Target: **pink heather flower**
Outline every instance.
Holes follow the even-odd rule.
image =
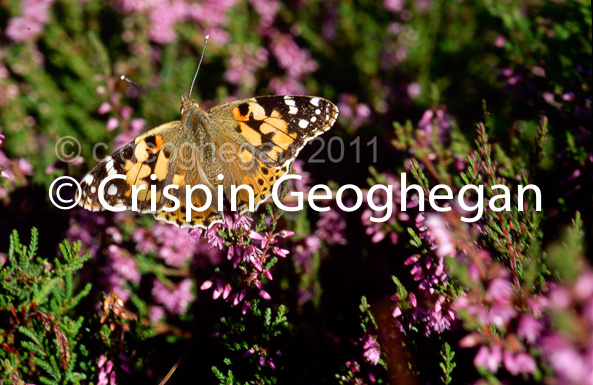
[[[113,131],[114,130],[119,126],[119,122],[117,118],[115,117],[110,117],[106,125],[106,129],[109,131]]]
[[[17,166],[18,168],[23,174],[28,175],[32,175],[33,171],[33,167],[29,161],[23,158],[19,158],[17,161]]]
[[[394,230],[393,226],[398,219],[401,221],[409,221],[409,216],[405,213],[399,212],[399,206],[401,202],[400,191],[400,184],[398,179],[389,174],[385,174],[386,182],[393,186],[391,199],[392,203],[391,212],[391,217],[382,223],[374,222],[370,221],[370,217],[381,218],[385,215],[385,212],[373,210],[369,207],[364,210],[361,216],[361,222],[366,227],[365,232],[372,237],[371,242],[376,243],[381,242],[387,235],[393,244],[398,244],[398,235]],[[385,191],[381,190],[377,190],[373,196],[373,203],[378,206],[384,206],[388,198]]]
[[[397,13],[401,12],[404,8],[404,0],[384,0],[383,3],[384,7],[388,10],[392,12]]]
[[[444,258],[433,252],[429,252],[421,255],[412,255],[404,261],[405,265],[410,266],[410,274],[417,284],[417,288],[408,293],[407,297],[401,298],[397,292],[392,298],[394,305],[393,315],[396,320],[396,325],[404,334],[413,327],[421,327],[423,333],[427,336],[434,332],[441,333],[450,328],[456,317],[451,305],[450,299],[437,291],[442,287],[448,285],[448,277],[445,270]],[[425,224],[424,215],[416,215],[415,225],[420,232],[420,237],[435,249],[433,235],[429,228]]]
[[[102,115],[107,113],[111,111],[111,106],[109,103],[105,102],[103,102],[99,107],[97,111],[98,113]]]
[[[0,135],[0,145],[2,144],[4,139],[5,139],[5,136],[1,134]]]
[[[182,21],[187,17],[188,5],[184,0],[157,0],[152,2],[152,7],[149,13],[150,25],[149,35],[151,39],[157,43],[164,44],[175,41],[176,37],[175,24],[180,21]]]
[[[12,41],[21,42],[33,38],[40,34],[44,28],[49,18],[49,9],[53,2],[53,0],[23,0],[21,7],[22,12],[21,16],[12,18],[8,21],[8,25],[6,29],[6,34]]]
[[[304,170],[304,161],[300,159],[296,159],[292,164],[292,168],[295,172],[295,174],[301,177],[300,181],[299,179],[290,180],[289,185],[292,190],[299,192],[308,192],[310,189],[310,185],[314,182],[311,178],[310,173]]]
[[[127,282],[135,283],[139,283],[141,278],[135,261],[131,255],[124,249],[116,245],[110,245],[107,250],[109,261],[105,269],[109,291],[113,292],[119,297],[125,301],[129,300],[130,294],[129,290],[127,287]]]
[[[570,315],[575,320],[569,325],[556,325],[558,329],[544,332],[545,336],[537,344],[542,350],[544,358],[553,370],[556,383],[569,384],[593,384],[593,291],[590,286],[593,275],[590,271],[585,271],[571,287],[563,286],[554,286],[549,293],[549,301],[548,310],[554,314],[562,316]]]
[[[112,361],[107,359],[105,355],[101,355],[98,362],[97,366],[99,369],[98,380],[97,385],[116,385],[116,375],[114,370],[113,372],[113,366],[114,366]]]
[[[377,365],[380,359],[381,354],[380,353],[380,348],[377,342],[377,337],[373,335],[367,335],[369,336],[363,337],[364,341],[363,349],[366,351],[363,354],[363,356],[367,361],[373,365]]]
[[[428,214],[424,223],[431,234],[434,241],[437,247],[435,251],[439,257],[451,256],[455,256],[455,247],[450,233],[445,222],[442,217],[436,214]]]
[[[139,272],[135,261],[128,253],[123,251],[119,246],[113,245],[108,246],[108,254],[111,260],[110,267],[113,271],[122,277],[127,281],[134,283],[139,283],[141,278],[141,274]]]
[[[154,238],[158,240],[161,245],[158,250],[157,255],[165,260],[166,263],[172,266],[179,267],[184,264],[184,262],[192,259],[195,251],[195,245],[187,230],[179,228],[175,226],[158,224],[154,226],[152,231]]]
[[[586,273],[581,276],[577,281],[572,290],[574,298],[578,301],[585,301],[589,299],[593,298],[593,273]]]
[[[502,351],[500,347],[496,345],[489,347],[484,344],[479,350],[475,357],[473,362],[475,366],[479,366],[484,368],[492,373],[496,373],[501,362],[502,358]]]
[[[301,80],[307,75],[315,71],[318,66],[316,62],[310,58],[310,53],[306,49],[302,49],[297,45],[292,36],[285,34],[277,33],[272,38],[271,44],[270,44],[272,53],[276,58],[281,68],[285,69],[289,78]]]
[[[268,51],[260,47],[256,47],[251,44],[246,44],[242,45],[234,45],[232,51],[237,51],[237,54],[231,55],[229,57],[229,66],[224,75],[226,80],[233,84],[242,86],[248,90],[253,90],[256,85],[256,78],[254,75],[258,69],[264,67],[268,61]]]
[[[306,89],[303,87],[302,82],[294,78],[288,76],[283,78],[275,78],[270,81],[268,87],[274,94],[283,95],[295,95],[302,94],[306,93]]]
[[[155,302],[163,305],[167,311],[173,314],[185,314],[190,303],[195,299],[195,295],[191,291],[193,286],[191,279],[184,279],[172,290],[166,287],[164,283],[157,279],[155,279],[153,285],[152,294]]]
[[[270,27],[273,23],[276,17],[279,8],[281,3],[277,1],[273,0],[249,0],[253,7],[260,16],[260,29],[264,29]]]
[[[530,343],[534,343],[539,337],[543,328],[542,324],[536,320],[532,317],[527,315],[523,315],[519,320],[517,332],[518,336],[524,339]]]
[[[494,278],[488,286],[485,297],[488,301],[492,301],[498,303],[507,303],[513,295],[514,291],[511,283],[508,279],[502,278]]]
[[[407,88],[407,92],[410,99],[414,99],[418,97],[419,96],[421,92],[421,88],[419,84],[420,83],[413,82],[415,83],[410,83]]]
[[[499,48],[502,48],[506,42],[506,40],[503,35],[500,35],[496,38],[495,42],[495,46]]]
[[[593,350],[586,351],[581,353],[578,347],[571,343],[559,334],[554,334],[545,339],[542,345],[544,352],[544,356],[546,360],[554,370],[554,377],[558,378],[558,383],[567,384],[590,384],[593,379]]]
[[[163,307],[161,306],[151,306],[149,313],[149,318],[152,323],[158,322],[159,321],[165,318],[165,311]]]
[[[221,274],[206,281],[201,286],[202,290],[213,289],[213,299],[221,298],[235,306],[243,302],[242,311],[246,312],[249,306],[248,301],[244,301],[248,292],[267,300],[271,299],[270,294],[264,290],[261,279],[265,277],[272,280],[272,273],[263,265],[272,254],[283,257],[289,252],[275,245],[279,238],[287,237],[287,232],[274,233],[270,232],[260,233],[251,230],[251,218],[243,215],[232,214],[232,215],[225,214],[224,222],[215,225],[209,229],[196,229],[191,231],[191,236],[197,241],[201,239],[207,240],[210,245],[225,253],[233,268],[237,273],[235,278],[231,283]]]
[[[515,354],[505,351],[503,354],[503,362],[505,367],[511,374],[515,376],[519,374],[530,374],[536,371],[536,363],[532,356],[527,353],[523,352]]]
[[[114,148],[119,148],[126,144],[130,142],[140,135],[146,124],[146,120],[137,118],[139,119],[133,119],[130,121],[129,130],[118,135],[114,138],[113,144]]]

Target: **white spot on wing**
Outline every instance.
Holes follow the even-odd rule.
[[[97,189],[96,186],[91,186],[91,191],[93,194],[96,193]]]
[[[113,184],[111,184],[108,189],[107,193],[110,195],[115,195],[117,192],[117,187]]]
[[[84,177],[83,182],[90,185],[92,182],[94,178],[93,175],[89,174]]]
[[[303,120],[301,119],[298,124],[300,125],[298,126],[304,129],[308,127],[307,126],[309,125],[309,122],[305,120]]]
[[[296,102],[291,98],[289,99],[285,99],[285,104],[289,106],[295,106],[296,104]]]
[[[108,155],[107,159],[108,159],[105,166],[107,171],[108,175],[112,175],[117,174],[117,172],[114,168],[114,162],[112,157]]]
[[[315,114],[319,115],[321,112],[321,110],[320,109],[316,109],[315,112]]]
[[[289,109],[289,114],[292,114],[293,115],[297,113],[298,112],[298,108],[294,106],[290,106]]]
[[[321,100],[317,97],[315,97],[310,100],[310,103],[315,106],[319,106],[319,101]]]

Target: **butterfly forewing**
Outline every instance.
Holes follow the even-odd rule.
[[[165,186],[172,183],[174,177],[173,173],[174,169],[173,165],[179,163],[179,149],[183,139],[179,129],[182,124],[178,121],[162,125],[135,139],[107,157],[86,176],[82,179],[80,203],[84,208],[94,211],[99,211],[105,209],[99,199],[100,184],[107,178],[116,174],[125,176],[125,179],[112,179],[103,186],[103,198],[108,205],[117,209],[121,208],[132,209],[132,194],[134,187],[137,191],[137,209],[141,212],[159,211],[166,202],[162,193]],[[155,201],[156,205],[155,210],[151,207],[152,185],[156,193]]]
[[[257,158],[270,167],[281,167],[287,165],[295,158],[302,147],[310,140],[328,130],[336,120],[338,113],[337,107],[332,103],[322,98],[306,96],[266,96],[237,101],[212,108],[209,113],[213,120],[229,127],[226,131],[227,135],[242,144],[245,149],[252,152]]]

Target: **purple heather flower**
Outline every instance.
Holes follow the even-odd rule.
[[[333,208],[327,211],[319,213],[320,217],[317,223],[317,229],[315,230],[315,234],[320,240],[325,241],[328,245],[345,244],[346,240],[344,234],[346,227],[346,222],[342,212],[343,211]]]
[[[5,136],[1,134],[0,135],[0,145],[2,144],[4,139],[5,139]]]
[[[185,314],[190,303],[194,301],[195,296],[191,291],[193,285],[191,279],[184,279],[172,290],[166,287],[164,283],[157,279],[155,279],[153,285],[152,294],[155,302],[163,305],[167,311],[173,314]]]
[[[181,229],[176,226],[158,224],[153,227],[152,233],[155,239],[157,239],[160,244],[157,255],[165,260],[166,263],[172,266],[179,267],[186,261],[192,260],[195,250],[195,246],[187,230]]]
[[[135,261],[128,251],[116,245],[109,245],[107,249],[107,253],[109,261],[105,269],[107,280],[109,286],[108,290],[113,292],[119,297],[125,301],[129,300],[130,294],[129,290],[127,287],[127,282],[136,283],[140,282],[141,276],[139,272]]]
[[[417,288],[409,293],[406,298],[400,298],[399,294],[393,295],[394,307],[393,314],[396,324],[402,332],[406,332],[414,326],[422,328],[425,335],[429,335],[434,332],[441,333],[449,329],[456,317],[451,306],[450,299],[444,295],[439,293],[441,287],[448,285],[448,277],[445,270],[444,257],[433,252],[429,252],[422,255],[413,255],[405,260],[404,264],[410,267],[410,274],[417,283]],[[425,226],[425,218],[420,214],[415,217],[415,225],[420,232],[420,237],[430,244],[433,250],[438,248],[434,245],[434,237],[428,226]]]
[[[85,210],[75,210],[71,218],[70,226],[66,233],[69,240],[79,240],[80,241],[84,250],[94,256],[95,256],[101,247],[101,243],[99,239],[95,237],[96,234],[104,231],[106,223],[106,219],[103,215]]]
[[[358,103],[357,96],[350,94],[341,94],[338,103],[338,107],[340,111],[339,119],[344,122],[348,122],[353,128],[357,128],[366,123],[369,119],[372,113],[370,107],[364,103]]]
[[[40,34],[44,28],[49,18],[49,9],[53,2],[53,0],[23,0],[21,6],[22,12],[21,16],[12,18],[8,21],[8,25],[6,29],[6,35],[12,40],[18,42],[22,42],[32,38]]]
[[[450,138],[450,134],[452,130],[452,122],[454,119],[451,115],[446,112],[446,108],[442,106],[442,108],[426,110],[418,124],[418,129],[423,135],[423,140],[422,145],[428,146],[432,145],[434,131],[436,131],[436,137],[443,142],[448,142]]]

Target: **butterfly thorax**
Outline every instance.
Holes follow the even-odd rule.
[[[210,125],[210,119],[207,112],[201,109],[196,101],[182,96],[181,115],[182,129],[184,129],[188,135],[198,143],[202,145],[206,143],[210,143],[211,141],[209,129]]]

